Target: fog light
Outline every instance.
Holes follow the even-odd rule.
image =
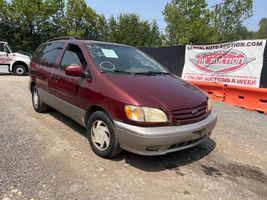
[[[145,150],[150,151],[157,151],[162,147],[160,146],[149,146],[145,148],[147,149]]]

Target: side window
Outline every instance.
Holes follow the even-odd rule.
[[[4,43],[0,43],[0,52],[5,52],[4,49],[5,51],[4,45],[5,47]]]
[[[9,53],[7,54],[11,53],[9,49],[5,43],[4,48],[4,52]]]
[[[43,50],[46,46],[48,44],[43,44],[39,46],[33,54],[32,61],[32,62],[36,63],[40,62],[39,61],[40,56],[43,51]]]
[[[67,48],[62,59],[61,64],[61,69],[64,70],[65,70],[66,67],[70,65],[79,65],[83,67],[85,70],[87,63],[80,48],[78,46],[71,44],[67,47]]]
[[[40,48],[40,55],[38,60],[40,64],[41,64],[48,67],[53,67],[55,64],[57,58],[60,52],[63,48],[64,47],[64,43],[62,42],[57,42],[53,43],[47,43],[42,47],[44,48]],[[38,56],[38,51],[37,53],[37,58]]]

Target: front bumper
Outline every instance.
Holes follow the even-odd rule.
[[[178,126],[149,127],[143,127],[135,126],[123,123],[118,121],[114,121],[119,140],[120,145],[122,149],[141,155],[161,155],[185,149],[195,146],[201,143],[209,137],[216,124],[217,120],[217,116],[212,113],[205,119],[199,122],[191,124]]]

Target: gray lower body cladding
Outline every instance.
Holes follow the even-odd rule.
[[[185,149],[195,146],[201,143],[207,139],[210,135],[216,124],[217,119],[216,115],[212,113],[205,119],[199,122],[191,124],[178,126],[152,127],[139,127],[126,124],[121,122],[115,121],[116,130],[119,138],[119,142],[122,148],[126,150],[137,154],[144,155],[161,155]]]
[[[61,99],[41,89],[38,89],[41,101],[51,107],[57,110],[77,122],[81,125],[85,127],[86,127],[84,119],[85,117],[86,112],[83,110]]]

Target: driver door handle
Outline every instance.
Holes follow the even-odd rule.
[[[54,75],[54,79],[56,80],[60,80],[62,78],[58,75]]]

